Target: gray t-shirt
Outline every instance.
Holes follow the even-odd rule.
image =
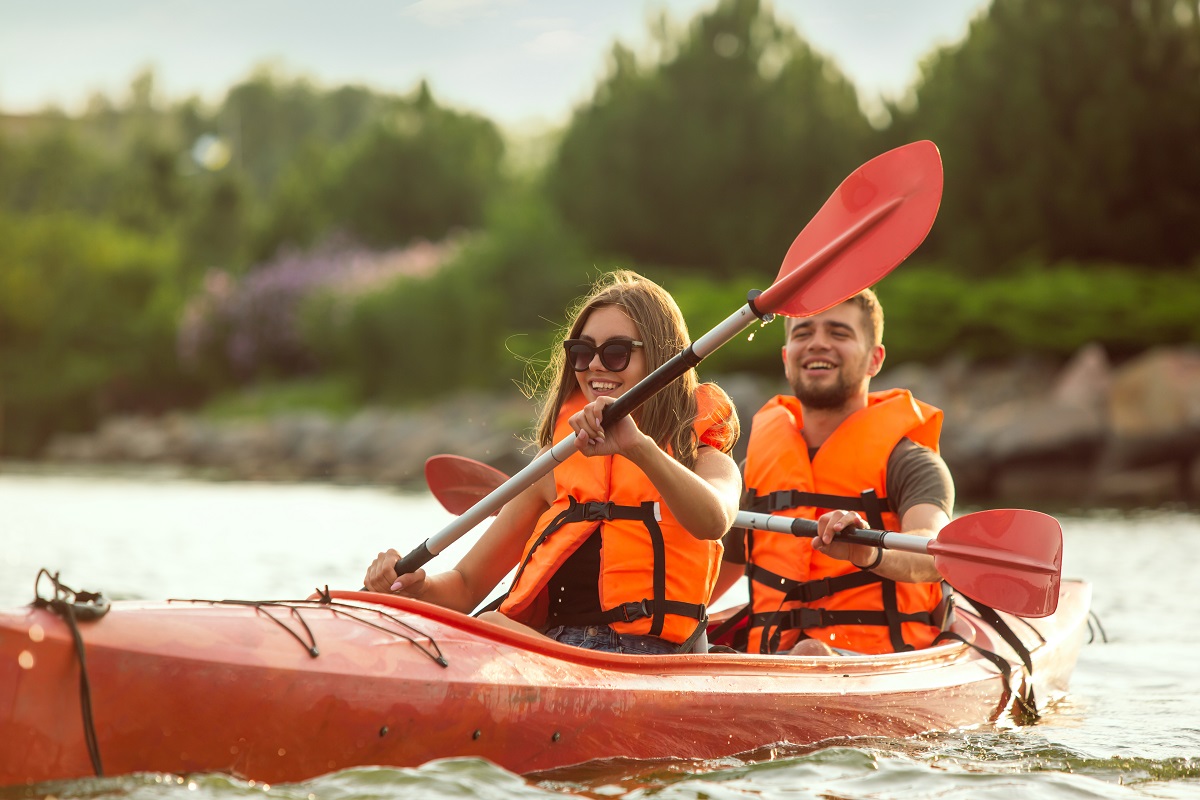
[[[900,517],[916,504],[931,504],[941,508],[948,516],[952,516],[955,494],[953,481],[945,462],[937,453],[904,437],[889,455],[885,479],[885,489],[888,508]],[[725,553],[724,560],[739,564],[745,564],[745,537],[743,528],[734,528],[724,536]]]

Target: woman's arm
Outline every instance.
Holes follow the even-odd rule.
[[[570,424],[577,433],[577,447],[586,456],[619,454],[628,459],[641,469],[652,482],[675,517],[697,539],[717,540],[726,533],[736,517],[741,489],[741,479],[736,464],[730,456],[710,446],[702,445],[698,447],[694,470],[690,470],[665,452],[649,437],[641,432],[631,416],[624,417],[606,431],[600,424],[604,408],[613,402],[613,398],[601,397],[570,418]]]
[[[394,566],[400,555],[394,550],[380,553],[368,569],[365,585],[371,591],[389,592],[403,596],[411,597],[466,613],[478,606],[521,558],[524,547],[540,516],[551,504],[554,490],[553,477],[551,472],[507,503],[479,540],[451,571],[428,576],[424,569],[398,577],[394,574]]]
[[[694,471],[688,469],[666,453],[647,437],[647,446],[638,449],[626,456],[642,470],[656,487],[675,518],[696,538],[710,540],[720,539],[732,525],[737,513],[741,486],[741,480],[736,464],[730,456],[710,446],[702,445],[698,448]]]

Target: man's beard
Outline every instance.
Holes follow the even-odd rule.
[[[792,383],[792,388],[795,395],[805,407],[818,410],[834,410],[844,407],[849,400],[853,392],[852,387],[847,384],[843,376],[839,376],[833,384],[818,388],[806,385],[802,377],[798,376]]]

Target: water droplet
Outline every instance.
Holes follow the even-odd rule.
[[[22,650],[18,656],[18,664],[23,669],[32,669],[34,665],[35,661],[33,654],[27,650]]]

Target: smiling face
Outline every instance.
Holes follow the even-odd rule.
[[[852,409],[865,404],[870,378],[878,373],[884,359],[884,347],[871,341],[864,309],[852,302],[846,302],[811,317],[789,320],[788,338],[782,350],[786,377],[795,395],[806,408],[825,410]]]
[[[618,397],[641,380],[647,373],[644,347],[635,347],[631,353],[628,366],[620,372],[609,371],[602,363],[598,355],[594,356],[585,371],[575,373],[579,386],[588,402],[602,396]],[[620,307],[612,305],[596,307],[588,316],[577,337],[597,346],[613,339],[640,340],[642,336],[636,325]]]

